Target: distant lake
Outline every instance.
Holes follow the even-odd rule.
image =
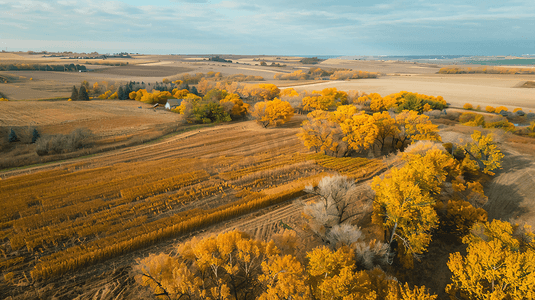
[[[506,65],[535,65],[535,59],[502,59],[498,60],[470,60],[465,62],[469,64],[486,65],[491,65],[495,66]]]
[[[340,57],[343,55],[296,55],[294,56],[296,57],[303,57],[308,58],[317,57],[319,59],[331,59]],[[286,56],[293,56],[295,55],[288,55]]]

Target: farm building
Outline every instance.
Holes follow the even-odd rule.
[[[168,99],[166,105],[165,103],[165,108],[169,110],[172,109],[181,105],[182,99]]]

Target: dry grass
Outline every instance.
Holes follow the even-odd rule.
[[[133,101],[94,100],[86,102],[72,102],[60,101],[48,102],[26,101],[11,101],[0,103],[0,148],[3,152],[0,162],[0,169],[69,158],[140,143],[157,138],[174,131],[180,130],[183,120],[180,115],[162,110],[154,110],[151,105]],[[58,154],[38,157],[35,144],[29,144],[31,140],[31,133],[35,127],[42,136],[60,134],[68,134],[78,128],[88,128],[95,136],[92,149],[85,149],[73,154]],[[15,143],[8,143],[7,138],[11,128],[12,128],[22,141]]]

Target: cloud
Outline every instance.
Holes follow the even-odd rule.
[[[369,1],[277,0],[269,1],[261,0],[152,0],[148,6],[145,1],[65,0],[50,1],[11,0],[0,0],[0,23],[3,27],[2,38],[43,41],[43,37],[52,41],[57,41],[69,39],[73,41],[90,40],[104,44],[115,43],[123,45],[136,41],[136,50],[145,47],[153,51],[158,44],[164,45],[175,44],[177,51],[192,53],[200,49],[205,53],[236,53],[319,54],[331,51],[341,54],[370,54],[355,51],[383,50],[403,43],[438,45],[442,42],[468,44],[475,39],[489,42],[520,37],[535,39],[535,8],[530,0],[494,1],[495,0],[466,2],[461,0],[439,1]],[[452,47],[435,49],[444,53],[458,50]],[[431,52],[432,46],[421,48]],[[406,48],[395,46],[392,50],[401,49]],[[162,51],[168,48],[161,46]]]

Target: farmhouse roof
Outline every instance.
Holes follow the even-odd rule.
[[[177,106],[181,105],[182,99],[168,99],[167,102],[170,106]]]

